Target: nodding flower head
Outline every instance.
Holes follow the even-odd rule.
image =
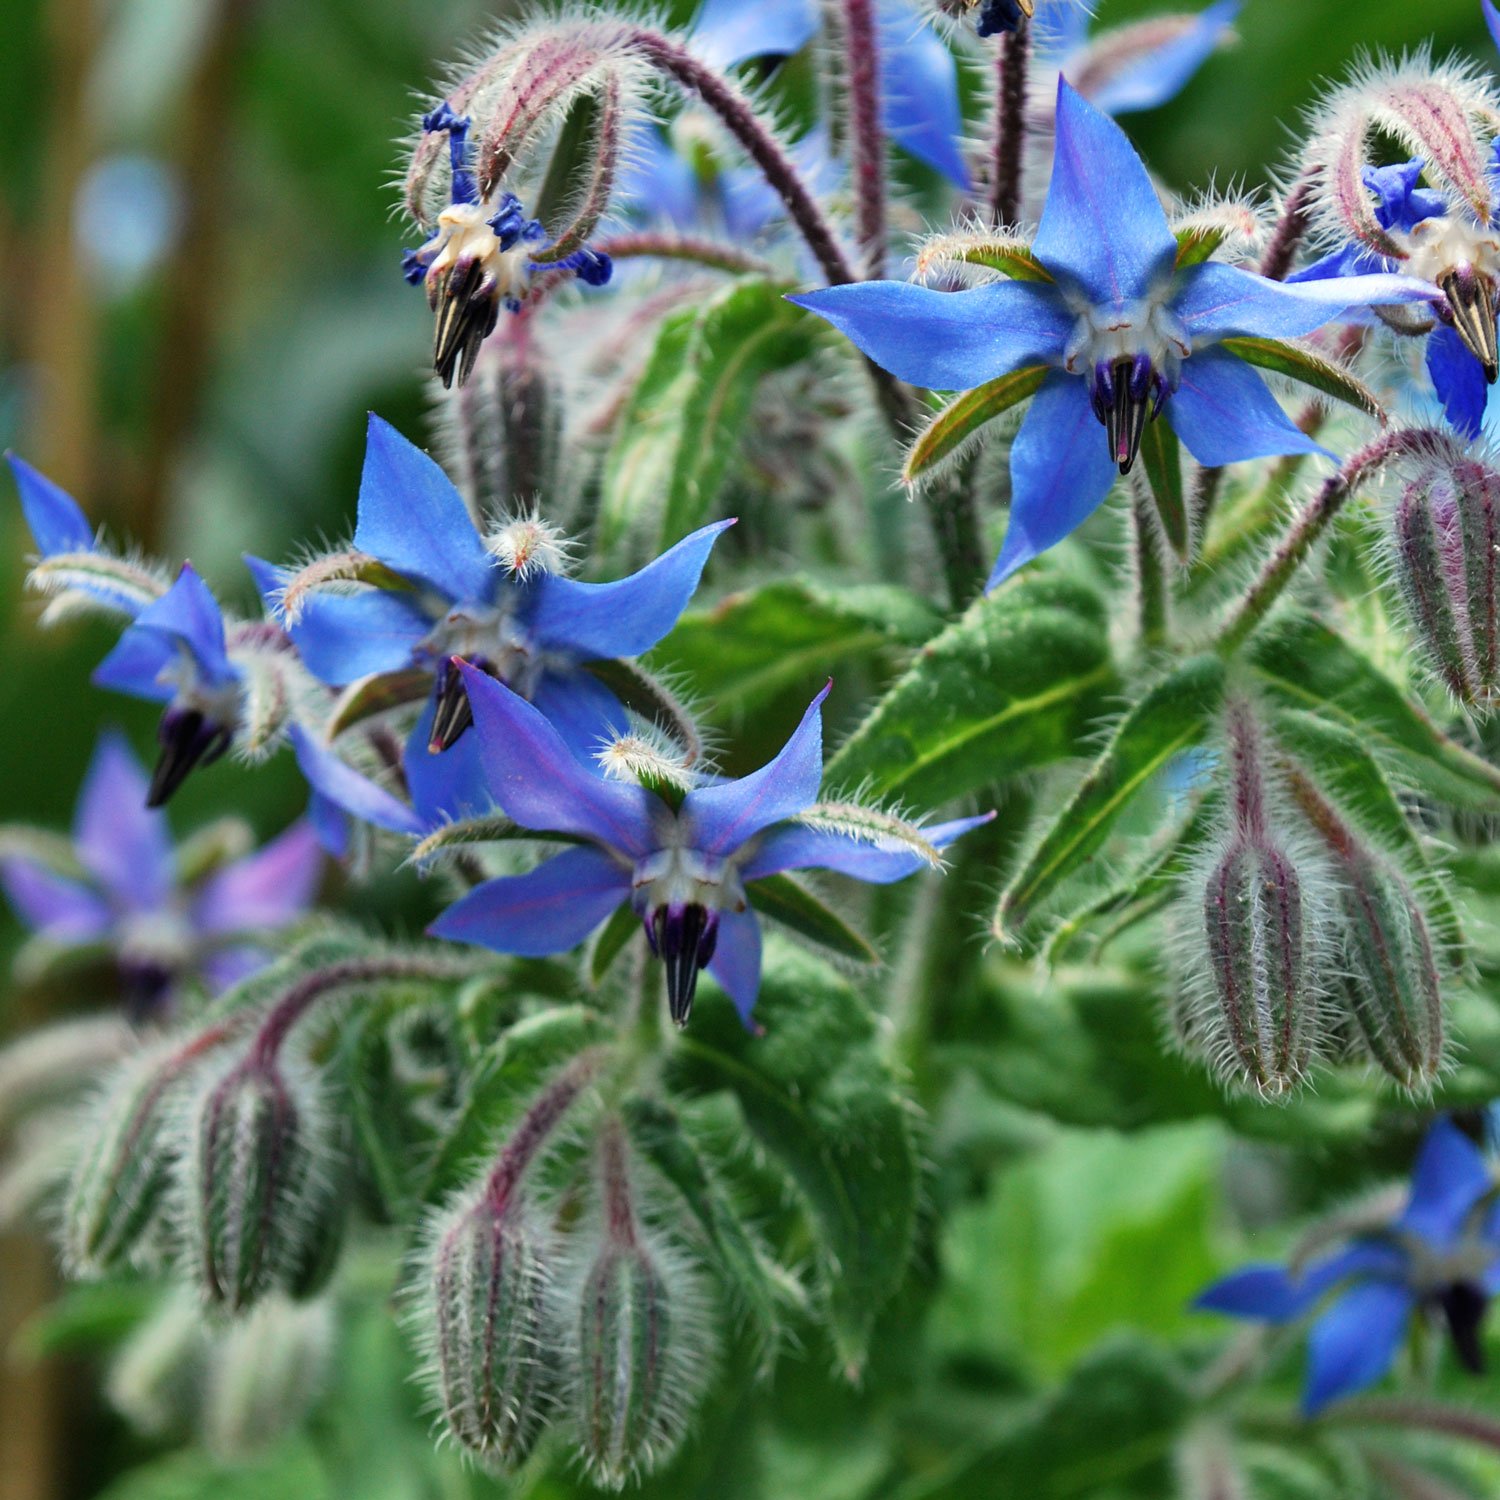
[[[606,780],[580,761],[543,714],[505,687],[466,664],[461,667],[468,686],[488,788],[496,805],[519,826],[575,845],[524,875],[491,879],[457,902],[430,929],[434,935],[528,956],[546,956],[570,949],[627,902],[642,923],[650,949],[665,965],[670,1012],[677,1025],[687,1024],[701,971],[707,969],[723,987],[747,1023],[760,984],[761,933],[754,907],[756,881],[790,870],[822,867],[875,883],[895,882],[932,863],[938,850],[987,817],[963,819],[920,830],[886,817],[860,829],[815,816],[822,767],[820,710],[827,688],[811,704],[787,744],[767,766],[738,780],[715,779],[685,790]]]
[[[482,202],[468,158],[469,118],[457,115],[446,101],[423,118],[424,131],[448,133],[451,159],[451,203],[439,214],[435,231],[421,247],[403,253],[403,273],[410,284],[423,284],[437,318],[433,358],[435,371],[445,387],[466,383],[484,341],[496,326],[501,308],[517,312],[530,291],[537,272],[571,273],[588,285],[599,286],[609,281],[613,268],[608,256],[584,247],[554,262],[535,264],[531,255],[551,242],[541,222],[527,218],[520,200],[507,191],[491,203]]]

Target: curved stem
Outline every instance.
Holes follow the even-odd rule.
[[[868,276],[876,279],[884,274],[886,227],[885,179],[885,143],[881,117],[879,45],[872,0],[843,0],[844,41],[851,124],[853,161],[857,202],[857,233]]]
[[[1284,280],[1291,268],[1292,262],[1309,229],[1312,201],[1319,170],[1314,168],[1302,174],[1285,201],[1262,260],[1260,273],[1269,279]]]
[[[770,263],[735,247],[704,236],[686,235],[668,231],[630,231],[598,240],[594,248],[616,260],[635,258],[659,258],[685,261],[734,274],[773,275],[775,270]]]
[[[997,228],[1015,225],[1019,219],[1026,138],[1026,108],[1031,41],[1030,20],[1023,15],[1014,30],[1004,35],[997,53],[996,70],[997,95],[991,179],[990,219]]]
[[[508,1207],[526,1170],[548,1137],[598,1071],[601,1059],[596,1050],[577,1055],[536,1098],[508,1137],[485,1182],[485,1198],[498,1215]]]

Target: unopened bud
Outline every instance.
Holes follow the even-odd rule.
[[[1470,704],[1490,702],[1500,681],[1500,606],[1497,596],[1497,575],[1500,571],[1500,475],[1473,460],[1464,460],[1409,482],[1395,514],[1395,553],[1398,581],[1412,622],[1432,666],[1457,699]]]
[[[271,1289],[305,1273],[310,1246],[333,1208],[327,1186],[327,1169],[333,1152],[330,1126],[314,1075],[253,1049],[202,1092],[192,1115],[186,1177],[188,1256],[204,1299],[235,1313],[245,1310]]]
[[[211,1341],[197,1299],[187,1290],[174,1288],[131,1332],[110,1363],[104,1379],[104,1391],[111,1405],[137,1430],[154,1438],[186,1432],[196,1415],[203,1387],[204,1362]]]
[[[514,1195],[499,1203],[487,1188],[464,1201],[440,1223],[431,1245],[426,1297],[418,1317],[431,1348],[431,1383],[440,1423],[465,1452],[492,1471],[511,1470],[527,1457],[546,1423],[552,1402],[552,1368],[548,1356],[555,1343],[549,1325],[548,1270],[557,1252],[545,1225],[524,1200]]]

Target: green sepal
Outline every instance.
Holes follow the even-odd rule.
[[[931,418],[909,449],[903,466],[902,479],[912,485],[953,455],[987,423],[1035,394],[1050,372],[1047,366],[1032,366],[994,379],[961,394]]]
[[[761,914],[780,922],[792,930],[846,959],[871,966],[880,964],[880,956],[867,940],[802,885],[786,874],[776,874],[753,881],[746,889],[751,905]]]
[[[1346,369],[1309,348],[1281,341],[1247,336],[1232,336],[1222,340],[1222,347],[1252,365],[1290,378],[1379,419],[1384,417],[1384,408],[1371,390]]]
[[[1139,455],[1165,536],[1178,560],[1185,563],[1191,552],[1191,530],[1184,489],[1181,449],[1177,435],[1166,420],[1148,420],[1144,431]]]

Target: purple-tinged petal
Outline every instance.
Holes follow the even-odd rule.
[[[617,201],[639,216],[658,221],[666,220],[681,229],[688,229],[698,224],[700,205],[699,181],[691,163],[675,151],[667,137],[654,125],[644,125],[630,133],[617,187]]]
[[[532,585],[523,612],[531,635],[542,650],[567,653],[584,661],[638,656],[650,649],[672,630],[695,590],[710,552],[719,535],[735,522],[727,520],[699,528],[632,576],[606,583],[586,583],[551,574],[542,575]]]
[[[152,701],[169,702],[176,696],[177,686],[163,675],[168,667],[179,660],[180,650],[173,640],[153,632],[139,631],[133,626],[124,631],[116,645],[92,674],[91,680],[96,686]]]
[[[420,835],[428,830],[413,809],[345,763],[331,750],[321,745],[299,725],[294,724],[289,731],[298,766],[314,792],[356,818],[396,833]]]
[[[477,734],[463,734],[448,749],[436,754],[429,749],[436,702],[430,699],[409,736],[402,756],[411,803],[425,827],[432,830],[443,824],[493,812],[494,802],[488,787]]]
[[[222,611],[209,588],[190,563],[184,563],[176,580],[164,595],[144,609],[127,632],[153,635],[181,646],[192,658],[204,686],[223,687],[239,680],[239,673],[228,660]]]
[[[1450,1247],[1460,1236],[1474,1207],[1493,1185],[1493,1178],[1478,1147],[1446,1116],[1435,1123],[1424,1140],[1413,1171],[1410,1197],[1398,1223],[1400,1227],[1422,1237],[1439,1250]]]
[[[960,106],[957,69],[952,53],[930,25],[899,0],[883,0],[877,10],[881,108],[885,129],[899,146],[944,175],[958,187],[967,189],[970,184],[969,171],[959,144],[964,130]]]
[[[1056,142],[1053,173],[1033,253],[1051,271],[1066,277],[1083,290],[1095,306],[1122,307],[1141,299],[1175,265],[1177,243],[1144,164],[1120,127],[1060,78],[1058,89]]]
[[[653,820],[667,812],[660,799],[640,786],[606,782],[581,763],[542,714],[503,684],[466,664],[462,665],[490,792],[502,811],[521,827],[536,831],[576,835],[598,842],[637,860],[651,849]]]
[[[792,824],[773,830],[741,871],[743,880],[750,881],[787,870],[815,868],[830,870],[873,884],[891,884],[932,866],[918,854],[894,841],[883,844],[826,829]],[[923,838],[941,850],[965,833],[994,819],[993,812],[920,829]]]
[[[680,815],[687,826],[691,848],[718,857],[730,855],[755,834],[806,809],[816,800],[822,775],[821,707],[831,688],[831,681],[812,701],[795,731],[771,762],[745,777],[693,790],[685,797]]]
[[[741,912],[723,912],[720,916],[714,955],[708,966],[708,971],[730,997],[743,1023],[748,1027],[760,985],[762,952],[762,943],[759,921],[752,909]]]
[[[1428,336],[1425,352],[1427,369],[1448,424],[1465,438],[1474,439],[1480,435],[1489,395],[1489,386],[1485,378],[1483,366],[1452,328],[1440,325]]]
[[[1059,363],[1075,324],[1055,290],[1041,283],[1003,281],[959,292],[941,292],[906,282],[874,281],[836,286],[787,298],[824,318],[884,369],[913,384],[939,390],[969,389],[1014,370],[1041,363]]]
[[[1118,475],[1102,427],[1093,411],[1085,381],[1059,372],[1049,376],[1033,399],[1011,451],[1011,511],[1002,550],[985,588],[988,592],[1083,523],[1105,498]]]
[[[343,686],[371,673],[397,671],[411,664],[413,649],[434,627],[412,597],[377,589],[350,595],[321,595],[306,600],[289,632],[307,669],[318,679],[333,686]]]
[[[1486,24],[1496,45],[1500,48],[1500,13],[1491,0],[1481,0]]]
[[[628,715],[613,692],[587,670],[549,671],[540,680],[530,701],[554,728],[576,758],[598,774],[597,755],[606,742],[629,731]]]
[[[95,533],[78,504],[65,491],[15,454],[8,452],[7,457],[18,488],[22,510],[38,552],[44,557],[65,553],[93,551],[95,546]]]
[[[73,836],[81,862],[121,909],[142,911],[159,908],[166,902],[175,882],[174,856],[166,815],[146,806],[150,779],[122,736],[111,731],[100,738],[84,781],[75,814]]]
[[[796,52],[809,42],[819,30],[818,0],[757,0],[753,5],[741,0],[705,0],[691,31],[695,53],[715,67],[725,70],[756,57],[785,56]]]
[[[786,217],[786,204],[755,167],[749,165],[730,168],[720,173],[716,183],[724,229],[734,240],[754,241],[773,223]],[[832,151],[827,131],[820,126],[810,131],[790,148],[789,154],[806,187],[817,197],[835,193],[844,182],[844,168]]]
[[[267,610],[279,617],[281,606],[281,594],[289,575],[288,570],[248,552],[240,555]]]
[[[14,857],[0,861],[0,885],[18,918],[29,927],[57,941],[72,943],[87,942],[103,936],[111,925],[111,911],[100,895],[79,883],[56,874],[40,864],[28,859]]]
[[[551,858],[526,875],[491,879],[468,893],[429,926],[429,935],[449,940],[480,945],[502,953],[528,957],[545,957],[574,948],[630,896],[631,873],[600,849],[575,847]]]
[[[204,884],[194,905],[194,924],[201,931],[215,935],[284,926],[303,914],[310,904],[323,875],[324,862],[316,831],[308,822],[298,821],[261,849],[213,874]]]
[[[495,569],[460,494],[440,467],[385,421],[371,413],[358,502],[358,518],[353,544],[399,573],[426,583],[447,599],[456,601],[488,599],[496,579]]]
[[[324,850],[333,858],[343,860],[349,853],[351,842],[351,819],[349,814],[330,798],[313,789],[309,798],[306,816]]]
[[[1334,1401],[1367,1388],[1385,1374],[1395,1359],[1415,1303],[1412,1292],[1402,1284],[1386,1281],[1369,1281],[1355,1286],[1341,1296],[1314,1325],[1309,1336],[1309,1367],[1302,1408],[1307,1416],[1314,1416]]]
[[[274,956],[268,949],[252,945],[236,945],[209,954],[201,964],[202,976],[213,994],[222,993],[267,966]]]
[[[1174,97],[1221,44],[1241,9],[1242,0],[1220,0],[1203,11],[1190,28],[1112,76],[1097,90],[1090,93],[1091,102],[1111,116],[1154,108]]]
[[[1440,293],[1431,284],[1400,275],[1380,274],[1284,283],[1270,280],[1238,267],[1209,262],[1189,269],[1182,276],[1171,306],[1199,348],[1237,334],[1282,339],[1307,335],[1350,310],[1371,306],[1429,302]]]
[[[1209,349],[1191,357],[1183,365],[1181,385],[1168,400],[1164,415],[1192,456],[1205,466],[1220,466],[1254,458],[1305,453],[1335,457],[1292,422],[1255,370],[1239,358],[1221,350]]]

